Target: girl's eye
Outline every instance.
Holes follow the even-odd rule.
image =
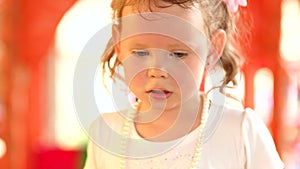
[[[171,53],[170,52],[170,56],[172,56],[178,58],[183,58],[188,55],[188,53],[183,51],[176,51]]]
[[[132,53],[133,54],[137,56],[148,56],[149,55],[149,51],[145,50],[133,50]]]

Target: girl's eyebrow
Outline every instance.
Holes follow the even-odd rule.
[[[186,45],[181,45],[177,43],[172,44],[168,45],[169,48],[179,48],[183,46],[184,46]]]
[[[146,44],[138,43],[134,42],[136,43],[133,43],[131,46],[138,48],[146,48],[148,46]]]
[[[186,48],[191,49],[196,49],[200,47],[198,46],[194,43],[186,43],[186,44],[182,42],[183,43],[175,43],[169,44],[165,47],[168,49],[174,49],[179,48],[182,49],[180,48],[188,49]],[[132,46],[132,48],[151,48],[150,46],[144,43],[136,42],[133,43],[129,46]],[[162,47],[164,46],[159,46]]]
[[[172,44],[168,45],[168,48],[172,49],[175,48],[184,48],[187,49],[185,48],[192,49],[196,49],[197,47],[198,46],[194,43],[186,43],[182,42],[181,44],[177,43]]]
[[[174,43],[175,44],[170,44],[165,46],[168,50],[169,49],[184,48],[182,47],[186,48],[186,45]],[[134,43],[131,45],[135,48],[154,48],[146,44],[140,43]],[[164,46],[159,46],[157,47],[160,48],[164,48]]]

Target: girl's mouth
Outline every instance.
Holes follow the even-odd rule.
[[[172,92],[166,90],[154,89],[152,90],[147,91],[147,92],[150,96],[152,98],[156,100],[163,100],[169,98],[172,94]]]

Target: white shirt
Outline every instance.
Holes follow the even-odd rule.
[[[283,169],[284,166],[277,152],[271,136],[268,130],[263,122],[252,109],[239,110],[232,108],[219,106],[212,104],[202,137],[202,148],[197,168],[206,169]],[[191,132],[184,137],[168,142],[154,142],[148,141],[140,137],[136,131],[133,123],[130,123],[130,139],[126,141],[125,152],[134,158],[125,158],[117,155],[120,151],[122,127],[125,122],[125,118],[121,115],[117,113],[110,113],[108,114],[102,114],[100,118],[95,121],[90,130],[90,141],[88,147],[88,156],[84,169],[118,169],[120,164],[120,160],[124,160],[127,169],[186,169],[190,166],[196,147],[197,140],[199,137],[198,129]]]

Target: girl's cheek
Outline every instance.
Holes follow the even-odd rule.
[[[143,78],[144,75],[145,77],[145,73],[146,69],[142,62],[141,63],[134,59],[127,59],[123,62],[122,63],[124,67],[124,71],[126,84],[130,84],[133,81],[135,81],[141,78]]]

